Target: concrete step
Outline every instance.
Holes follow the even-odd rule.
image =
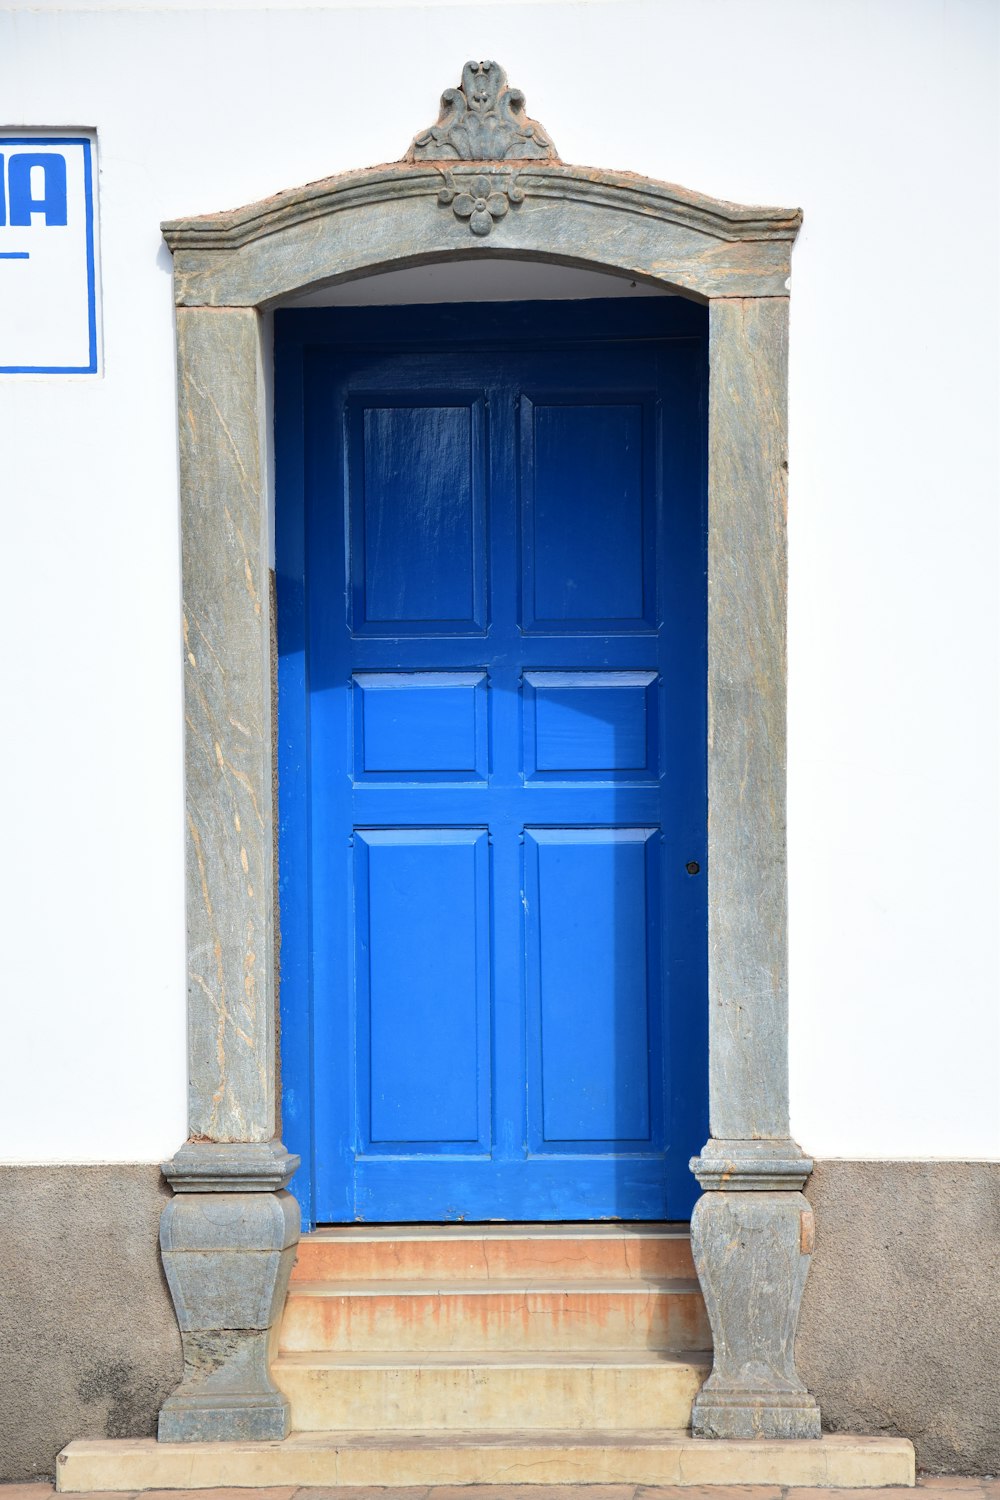
[[[318,1230],[302,1237],[292,1281],[340,1280],[345,1282],[400,1280],[466,1281],[587,1279],[608,1280],[630,1278],[659,1280],[695,1278],[687,1226],[654,1224],[547,1225],[401,1226],[344,1226]]]
[[[712,1339],[700,1288],[695,1280],[648,1281],[628,1278],[610,1282],[591,1280],[548,1282],[427,1281],[295,1282],[290,1290],[280,1334],[280,1349],[287,1351],[520,1351],[533,1350],[590,1351],[627,1349],[689,1351],[709,1348]]]
[[[410,1429],[457,1434],[470,1431],[628,1429],[680,1428],[689,1425],[692,1402],[710,1368],[710,1355],[681,1357],[646,1351],[630,1351],[604,1355],[536,1354],[385,1354],[305,1353],[280,1355],[272,1366],[272,1377],[291,1402],[292,1429],[303,1431],[338,1429]]]
[[[159,1445],[155,1439],[81,1440],[70,1443],[57,1459],[57,1487],[63,1493],[282,1486],[419,1486],[477,1484],[514,1484],[747,1485],[873,1488],[914,1483],[914,1449],[907,1439],[834,1435],[815,1440],[718,1441],[692,1438],[683,1432],[482,1432],[478,1433],[357,1431],[301,1432],[280,1443],[197,1442]]]

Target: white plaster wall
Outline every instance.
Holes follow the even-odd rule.
[[[9,379],[0,383],[0,463],[4,556],[2,916],[5,990],[0,1160],[158,1160],[185,1135],[182,832],[177,513],[170,265],[156,229],[161,218],[229,207],[338,170],[398,157],[468,56],[499,57],[568,160],[645,172],[743,203],[802,204],[807,219],[795,253],[791,373],[790,824],[793,1131],[816,1155],[1000,1156],[1000,1010],[997,949],[998,15],[994,0],[637,0],[539,4],[84,7],[36,3],[0,10],[0,125],[97,126],[100,146],[105,372],[102,380]]]

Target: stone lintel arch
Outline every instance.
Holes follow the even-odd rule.
[[[608,270],[666,284],[703,302],[716,297],[786,297],[791,245],[802,219],[798,211],[741,207],[632,175],[553,163],[521,165],[477,163],[454,167],[400,164],[350,173],[286,192],[240,210],[163,224],[163,233],[174,254],[176,302],[181,306],[263,307],[293,293],[351,277],[453,256],[470,249]],[[466,192],[480,177],[508,200],[511,208],[479,239],[443,200],[455,189]]]
[[[273,634],[263,434],[268,417],[260,313],[285,297],[381,271],[481,255],[531,259],[628,275],[708,303],[710,322],[709,505],[709,962],[711,1139],[692,1166],[704,1190],[692,1223],[695,1253],[715,1335],[715,1368],[693,1411],[694,1432],[710,1436],[819,1436],[819,1409],[794,1372],[794,1328],[812,1246],[809,1208],[800,1191],[812,1165],[788,1137],[785,798],[785,542],[788,279],[798,211],[737,206],[638,176],[537,160],[413,161],[333,177],[238,210],[163,224],[175,260],[185,665],[189,1016],[189,1139],[164,1170],[176,1192],[164,1215],[160,1242],[185,1344],[185,1381],[160,1413],[160,1439],[283,1437],[288,1409],[268,1374],[268,1355],[298,1237],[298,1208],[284,1189],[297,1163],[281,1145],[277,1095],[271,659]]]

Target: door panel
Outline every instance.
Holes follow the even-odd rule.
[[[434,1150],[473,1147],[488,1149],[490,1046],[489,860],[486,829],[401,829],[358,830],[355,835],[356,861],[355,920],[358,1039],[359,1119],[367,1122],[367,1146],[390,1147],[404,1156],[411,1146]]]
[[[659,961],[656,928],[655,852],[658,828],[530,828],[525,837],[525,914],[528,985],[528,1034],[535,1042],[529,1061],[529,1138],[533,1151],[550,1151],[589,1146],[632,1151],[652,1143],[663,1125],[654,1132],[650,1082],[650,1063],[654,1038],[649,1006],[659,992]]]
[[[485,595],[483,424],[482,402],[468,399],[463,404],[397,405],[358,403],[353,410],[349,471],[354,631],[418,634],[483,627]]]
[[[488,772],[486,672],[372,672],[354,674],[355,781],[375,778],[415,780],[445,779],[486,780]]]
[[[654,414],[637,403],[558,403],[524,396],[521,412],[523,524],[524,622],[527,629],[604,631],[655,628],[655,506],[648,437]]]
[[[464,309],[460,324],[437,308],[277,315],[277,437],[282,858],[283,1020],[286,1037],[285,1136],[308,1160],[295,1185],[308,1221],[484,1219],[685,1218],[696,1193],[686,1166],[707,1132],[705,883],[685,868],[705,861],[705,324],[699,308],[584,303],[581,307]]]
[[[533,672],[524,673],[525,775],[527,781],[578,780],[657,780],[657,674],[653,672]]]

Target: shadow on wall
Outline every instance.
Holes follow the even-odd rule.
[[[157,1165],[0,1165],[0,1348],[4,1350],[3,1399],[0,1403],[0,1481],[51,1479],[57,1453],[74,1437],[153,1437],[160,1404],[181,1378],[180,1336],[158,1253],[159,1216],[169,1192]]]

